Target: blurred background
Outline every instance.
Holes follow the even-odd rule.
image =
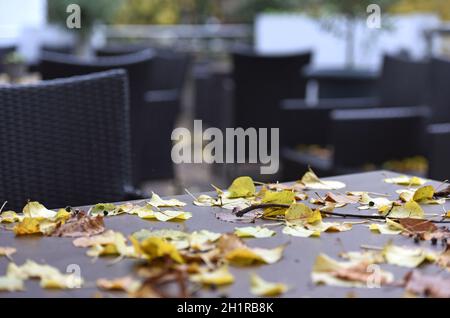
[[[152,190],[163,195],[209,190],[212,183],[223,188],[237,175],[250,175],[260,182],[297,180],[309,166],[321,176],[385,169],[446,180],[450,173],[450,65],[450,0],[148,0],[0,0],[0,89],[6,91],[20,85],[35,85],[50,80],[120,68],[127,71],[129,83],[131,178],[128,185],[147,194]],[[171,134],[175,127],[192,128],[194,119],[202,119],[204,128],[249,127],[280,128],[280,171],[274,175],[260,175],[259,164],[173,164],[170,155],[172,147]],[[81,29],[68,29],[69,4],[78,4],[81,9]],[[95,154],[79,154],[78,160],[96,160]],[[2,153],[14,142],[4,139]],[[99,130],[104,125],[115,125],[98,119]],[[8,169],[10,163],[4,161],[0,169]],[[0,94],[0,108],[6,98]],[[38,162],[33,171],[42,169]],[[188,143],[200,142],[192,138]],[[64,107],[64,99],[58,102]]]

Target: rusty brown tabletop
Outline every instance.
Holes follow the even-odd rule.
[[[397,245],[420,246],[442,250],[440,244],[433,247],[429,241],[423,241],[418,245],[410,238],[400,235],[385,235],[372,233],[366,225],[359,224],[353,226],[352,230],[340,233],[322,233],[319,238],[298,238],[281,234],[282,226],[272,228],[278,233],[270,238],[246,239],[247,245],[269,248],[287,244],[282,258],[277,264],[248,267],[231,267],[230,271],[235,275],[235,283],[226,287],[212,290],[204,289],[198,293],[198,297],[217,297],[225,295],[231,297],[252,297],[249,291],[249,273],[256,273],[269,281],[287,283],[291,288],[283,297],[345,297],[351,294],[358,297],[402,297],[404,293],[403,289],[398,287],[364,288],[345,288],[325,286],[315,286],[311,281],[310,275],[315,259],[320,252],[339,260],[338,253],[345,251],[359,251],[362,244],[381,247],[391,240]],[[12,256],[15,263],[21,265],[28,259],[54,266],[64,272],[73,264],[79,267],[85,283],[82,288],[70,290],[48,290],[40,288],[38,281],[26,281],[26,292],[0,292],[0,297],[92,297],[100,291],[94,286],[97,278],[117,278],[131,274],[136,260],[126,259],[111,265],[112,258],[100,258],[95,261],[86,255],[86,249],[73,247],[72,238],[41,237],[37,236],[15,237],[14,233],[3,229],[0,233],[0,246],[16,247],[17,253]],[[215,218],[215,213],[222,209],[215,207],[198,207],[192,204],[192,197],[187,195],[175,197],[189,204],[183,209],[192,213],[194,217],[182,223],[161,222],[144,220],[134,215],[127,214],[105,218],[105,228],[121,232],[127,236],[141,229],[152,230],[166,228],[188,231],[207,229],[216,232],[233,232],[235,227],[243,225],[224,222]],[[347,187],[339,191],[366,191],[390,194],[392,198],[397,198],[396,190],[404,187],[398,185],[384,183],[383,178],[399,175],[395,173],[386,171],[371,172],[327,178],[344,182]],[[396,279],[401,279],[410,269],[384,264],[382,268],[393,273]],[[431,264],[420,268],[423,273],[439,274],[447,278],[450,274]],[[422,207],[426,213],[442,213],[443,205],[426,205]],[[348,205],[335,211],[337,212],[358,213],[369,213],[357,209],[357,205]],[[0,274],[4,276],[9,260],[3,256],[0,260]],[[101,292],[105,297],[119,297],[127,295],[119,292]],[[306,191],[313,197],[315,192],[322,196],[326,191]],[[428,184],[436,186],[442,183],[433,181]],[[449,203],[445,203],[445,209],[450,210]],[[270,221],[257,220],[257,224]],[[353,220],[347,217],[346,221]]]

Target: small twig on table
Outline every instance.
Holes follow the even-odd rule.
[[[323,214],[345,218],[356,218],[365,219],[384,220],[388,219],[393,220],[399,220],[402,218],[390,218],[386,216],[380,215],[366,215],[346,213],[329,212],[321,211],[322,215]],[[291,206],[287,204],[279,204],[269,203],[267,204],[256,204],[243,209],[235,213],[237,217],[241,217],[250,212],[257,209],[272,208],[288,208]],[[444,221],[430,220],[424,219],[424,221],[429,221],[435,223],[450,224],[450,221]]]

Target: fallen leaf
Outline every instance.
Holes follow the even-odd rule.
[[[156,237],[150,237],[137,244],[135,242],[134,244],[137,254],[143,254],[150,261],[161,258],[168,257],[178,263],[185,263],[182,257],[175,246],[166,240],[162,238]]]
[[[404,231],[404,227],[398,223],[395,222],[389,219],[386,219],[385,223],[381,224],[377,223],[373,223],[369,225],[369,229],[373,232],[377,232],[381,234],[390,235],[396,235],[400,234]]]
[[[22,215],[18,215],[16,212],[12,211],[5,211],[0,214],[0,223],[10,223],[21,222],[24,218],[24,216]]]
[[[359,202],[360,200],[360,198],[358,197],[347,195],[334,194],[330,192],[328,192],[325,197],[324,200],[329,202],[341,204],[354,204]]]
[[[25,288],[23,280],[13,276],[0,276],[0,291],[4,291],[11,292],[21,291],[25,290]]]
[[[127,277],[118,278],[110,280],[111,279],[106,279],[102,278],[97,280],[96,283],[97,287],[104,290],[115,291],[123,291],[129,293],[133,293],[140,289],[142,285],[140,281],[136,280],[131,277],[127,276]]]
[[[58,223],[53,233],[51,233],[52,236],[61,237],[74,237],[91,236],[100,234],[105,231],[104,222],[102,216],[98,216],[92,217],[83,212],[79,212],[63,223]]]
[[[87,255],[92,257],[107,256],[111,256],[118,255],[118,256],[134,258],[138,257],[134,246],[127,246],[127,241],[123,234],[119,232],[114,232],[113,240],[105,244],[106,239],[107,238],[103,237],[104,241],[99,239],[99,242],[91,247],[92,248],[87,251]]]
[[[253,295],[259,296],[270,297],[277,296],[286,292],[288,288],[285,284],[268,282],[263,279],[255,274],[251,274],[250,279],[250,283],[251,287],[250,290]]]
[[[153,220],[157,220],[162,222],[173,221],[182,221],[190,219],[192,216],[191,212],[166,210],[164,211],[153,211],[151,205],[147,205],[136,209],[131,213],[136,214],[143,219]]]
[[[312,281],[316,284],[324,284],[332,286],[347,287],[359,287],[366,288],[378,285],[383,285],[391,283],[394,278],[392,274],[380,269],[376,270],[372,268],[370,263],[364,262],[337,262],[324,254],[320,254],[316,259],[311,275]]]
[[[239,237],[248,238],[252,237],[257,238],[263,238],[272,237],[276,232],[265,227],[255,226],[257,227],[245,227],[235,228],[235,232],[234,233]]]
[[[405,290],[412,293],[429,297],[442,298],[450,298],[450,279],[446,279],[435,275],[432,276],[428,275],[424,275],[417,271],[413,271],[408,273],[407,273],[404,279]]]
[[[25,280],[32,278],[36,278],[40,279],[40,285],[42,288],[55,289],[68,289],[79,288],[83,283],[83,279],[75,274],[62,274],[57,268],[47,265],[42,265],[28,259],[23,265],[19,266],[13,263],[9,263],[6,276],[10,277],[14,277],[18,279]]]
[[[417,202],[413,201],[409,201],[402,205],[385,206],[379,209],[379,211],[382,215],[387,216],[391,218],[414,218],[423,219],[425,215],[423,210]]]
[[[300,203],[294,203],[286,210],[285,215],[285,220],[292,224],[297,223],[313,223],[322,221],[321,213],[315,209],[314,212],[311,208],[304,204]]]
[[[130,203],[123,204],[121,205],[117,205],[110,203],[99,203],[91,207],[91,208],[88,214],[92,216],[114,216],[126,213],[129,213],[134,207],[134,205]]]
[[[17,251],[16,248],[10,247],[0,247],[0,256],[7,256],[5,257],[9,258]]]
[[[392,178],[388,178],[384,179],[384,182],[388,183],[393,184],[408,186],[420,186],[426,183],[427,181],[421,178],[415,176],[411,177],[407,176],[403,175],[405,176],[401,176]]]
[[[156,208],[163,207],[183,207],[187,204],[183,202],[176,199],[163,200],[160,196],[153,192],[152,191],[152,196],[150,200],[147,203]]]
[[[34,218],[25,217],[21,222],[16,225],[15,226],[13,230],[14,230],[15,235],[23,235],[38,234],[42,234],[40,227],[41,222],[38,219]]]
[[[218,269],[212,271],[208,271],[204,270],[197,274],[190,276],[190,280],[195,283],[198,283],[204,285],[208,285],[221,286],[231,284],[234,282],[234,277],[229,271],[227,266],[223,266]]]
[[[387,263],[394,265],[405,267],[414,268],[420,265],[426,261],[433,260],[437,259],[435,253],[428,252],[420,248],[409,248],[397,246],[391,244],[387,244],[384,248],[382,253]]]
[[[116,237],[115,232],[111,230],[107,230],[109,231],[104,232],[101,234],[88,237],[80,237],[76,239],[73,241],[73,245],[77,247],[84,248],[90,247],[96,245],[101,245],[114,244]]]
[[[296,192],[302,192],[305,188],[305,186],[304,185],[299,183],[295,183],[291,185],[287,185],[282,183],[273,183],[269,184],[266,184],[266,187],[270,190],[281,191],[286,190]]]
[[[273,249],[255,248],[251,248],[245,245],[245,244],[240,238],[233,234],[223,234],[218,242],[217,246],[224,259],[234,265],[243,266],[260,263],[271,264],[275,263],[281,259],[285,246],[280,246]]]
[[[320,231],[307,229],[302,225],[290,225],[292,226],[287,226],[283,228],[282,233],[288,235],[298,237],[319,237],[320,235]]]
[[[49,210],[43,205],[38,202],[28,202],[23,209],[23,215],[27,218],[38,218],[49,219],[54,218],[57,214],[58,213],[52,210]]]
[[[218,212],[215,214],[216,218],[222,221],[233,223],[254,223],[256,218],[260,216],[256,211],[251,211],[254,213],[248,213],[241,217],[236,215],[236,213],[232,213],[231,211],[229,212]]]
[[[399,220],[400,225],[410,233],[415,234],[422,234],[426,232],[433,232],[437,230],[438,229],[436,225],[432,222],[428,220],[417,219],[413,218],[403,218]]]
[[[299,183],[303,184],[307,189],[326,190],[335,190],[343,188],[346,186],[344,183],[337,181],[327,181],[319,179],[319,178],[310,168],[309,171],[305,173]]]
[[[246,176],[242,177],[236,178],[228,189],[228,193],[227,197],[231,199],[234,198],[244,198],[248,197],[255,196],[256,192],[256,189],[253,181],[252,178],[248,177],[249,176]]]
[[[261,201],[262,204],[279,204],[290,205],[295,203],[295,193],[291,191],[283,190],[285,191],[266,191]],[[284,215],[287,208],[270,207],[272,208],[265,208],[263,216],[266,217],[271,217],[279,215]]]

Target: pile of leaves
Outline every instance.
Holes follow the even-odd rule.
[[[416,268],[427,264],[450,271],[450,248],[447,244],[450,232],[443,224],[450,215],[444,210],[440,215],[426,215],[422,205],[443,205],[450,194],[450,187],[439,191],[422,178],[405,176],[383,179],[385,183],[404,187],[396,190],[398,197],[364,191],[342,191],[347,185],[338,181],[322,180],[310,169],[299,181],[291,184],[264,184],[258,188],[250,177],[239,177],[225,190],[214,187],[217,196],[201,195],[193,198],[193,204],[205,208],[220,208],[215,217],[221,221],[236,223],[233,233],[218,233],[205,230],[191,232],[169,229],[151,230],[143,229],[127,237],[122,233],[105,228],[104,218],[127,215],[158,222],[183,222],[192,218],[193,214],[184,210],[187,204],[177,199],[163,199],[154,192],[150,200],[136,204],[128,203],[124,204],[98,203],[87,211],[69,208],[52,211],[37,202],[28,202],[21,213],[6,211],[0,214],[0,223],[6,223],[6,229],[14,231],[16,236],[35,235],[72,238],[74,247],[86,249],[86,256],[95,259],[107,256],[116,258],[112,264],[128,257],[136,262],[135,270],[128,276],[111,279],[100,278],[95,283],[100,290],[125,292],[132,297],[192,297],[201,289],[233,284],[235,280],[230,267],[269,266],[281,261],[286,246],[282,245],[274,248],[251,247],[245,242],[247,238],[263,239],[278,235],[285,235],[293,239],[311,238],[320,239],[321,234],[351,231],[356,225],[365,226],[367,230],[378,235],[402,235],[411,238],[414,242],[429,241],[434,245],[441,241],[442,251],[398,246],[391,243],[380,247],[364,247],[364,251],[341,252],[339,261],[319,252],[311,272],[311,281],[318,285],[324,284],[333,286],[367,288],[386,285],[404,288],[406,292],[421,296],[448,297],[450,292],[435,278],[421,274]],[[83,278],[70,274],[63,274],[54,267],[29,260],[22,265],[15,264],[12,256],[18,251],[12,247],[0,247],[0,255],[9,259],[10,263],[4,276],[0,276],[0,291],[23,291],[27,279],[39,279],[42,288],[57,288],[68,289],[83,286]],[[249,273],[249,291],[256,296],[276,296],[293,289],[288,284],[267,281],[255,273]],[[381,269],[383,263],[413,269],[404,278],[395,278],[391,272]],[[352,205],[358,213],[343,213],[338,210]],[[282,227],[280,231],[273,230],[277,225]]]

